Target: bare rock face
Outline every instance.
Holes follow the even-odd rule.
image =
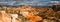
[[[24,6],[24,7],[20,9],[20,13],[26,18],[31,20],[31,22],[35,22],[41,20],[43,19],[35,14],[37,14],[39,13],[35,11],[35,8],[31,8],[31,7]],[[34,16],[35,15],[37,16]]]
[[[59,17],[60,13],[60,11],[56,12],[54,12],[52,8],[34,8],[30,6],[21,6],[23,7],[11,8],[4,7],[5,11],[4,9],[2,12],[0,8],[0,22],[11,22],[11,17],[13,17],[9,14],[17,14],[19,16],[16,18],[16,22],[36,22],[40,21],[45,22],[52,20],[52,22],[55,21],[51,19],[57,19]],[[15,17],[15,16],[14,15],[14,17]],[[49,20],[48,21],[48,19],[49,19]]]
[[[11,17],[4,12],[6,11],[0,11],[2,16],[2,21],[5,22],[11,22]]]

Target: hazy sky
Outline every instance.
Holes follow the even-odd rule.
[[[24,0],[0,0],[1,1],[26,1]],[[60,1],[58,0],[38,0],[39,1],[44,1],[42,2],[47,1]],[[25,0],[28,1],[32,1],[30,0]],[[38,1],[36,0],[34,0],[34,1]]]
[[[24,5],[24,3],[17,2],[17,4],[16,4],[16,2],[13,1],[21,1],[21,2],[24,2],[24,1],[28,3],[26,5],[29,5],[30,2],[32,1],[34,1],[34,3],[37,2],[40,3],[40,5],[50,5],[46,3],[45,2],[49,2],[49,1],[59,1],[59,0],[0,0],[0,2],[4,1],[4,2],[9,2],[9,1],[12,1],[12,2],[8,3],[9,5]],[[40,2],[44,2],[44,3],[40,3]],[[34,4],[34,5],[37,5],[37,4]],[[18,4],[18,3],[20,3],[20,4]],[[11,4],[10,4],[11,3]],[[6,5],[6,4],[5,5]],[[39,4],[38,4],[39,5]]]

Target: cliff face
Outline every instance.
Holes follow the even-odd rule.
[[[23,6],[21,7],[14,8],[10,7],[1,7],[0,11],[1,13],[0,12],[0,17],[1,21],[8,22],[6,21],[11,22],[12,18],[10,17],[13,17],[9,14],[17,14],[18,16],[18,18],[16,18],[16,21],[21,22],[46,22],[44,21],[48,22],[52,21],[50,22],[56,22],[57,19],[59,22],[60,17],[59,14],[60,16],[60,11],[54,12],[55,11],[51,8],[41,8],[43,7],[39,8],[34,8],[30,6]],[[3,16],[3,21],[2,19]]]
[[[0,11],[1,13],[2,18],[1,16],[2,20],[2,22],[11,22],[11,18],[7,13],[6,15],[5,11]]]

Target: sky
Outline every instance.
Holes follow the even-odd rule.
[[[30,3],[34,3],[33,6],[38,5],[36,6],[40,6],[51,5],[45,2],[56,1],[60,1],[58,0],[0,0],[0,2],[9,2],[5,4],[5,5],[7,4],[10,5],[33,5]],[[1,4],[3,5],[4,5],[4,4]],[[18,3],[18,1],[19,1],[19,2]],[[26,3],[27,4],[25,4],[25,3]],[[39,3],[41,4],[38,4]]]
[[[31,1],[31,0],[0,0],[0,1]],[[44,2],[44,1],[59,1],[59,0],[34,0],[34,1],[43,1]],[[33,0],[32,1],[33,1]]]

